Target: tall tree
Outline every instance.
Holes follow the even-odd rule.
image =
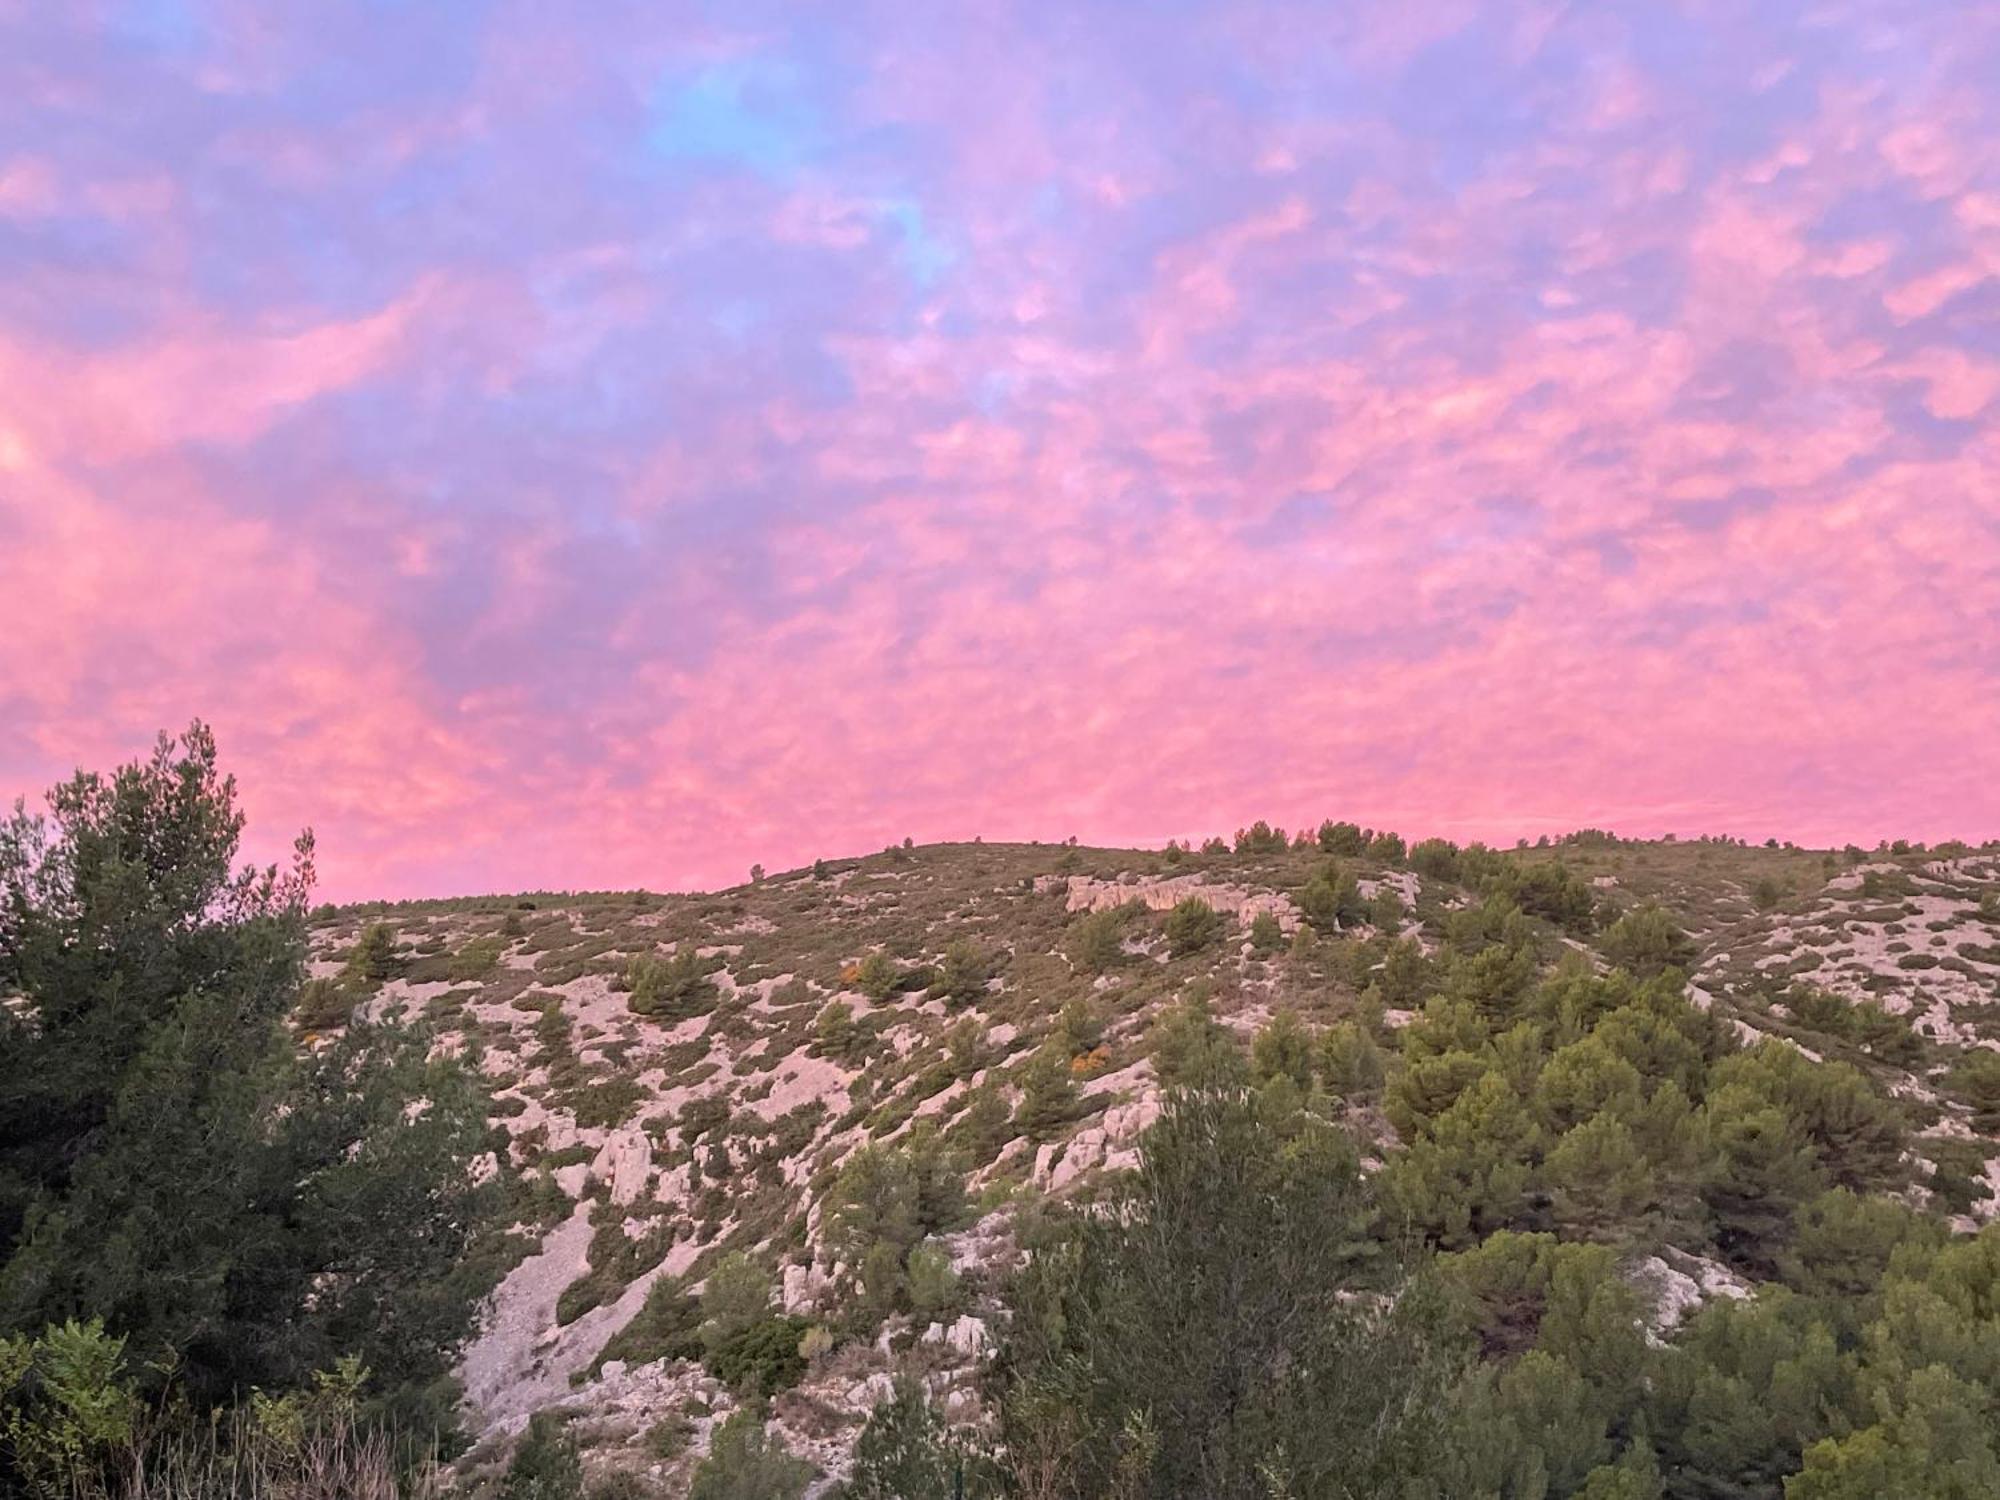
[[[352,1027],[333,1048],[307,1059],[286,1024],[304,969],[313,842],[302,835],[289,870],[234,868],[244,819],[208,728],[200,724],[109,776],[83,772],[50,793],[47,817],[18,809],[0,829],[0,1118],[0,1333],[93,1316],[123,1340],[136,1369],[178,1368],[196,1401],[219,1401],[252,1385],[284,1389],[343,1352],[359,1353],[405,1395],[428,1388],[430,1413],[449,1409],[442,1386],[454,1347],[469,1331],[478,1289],[453,1275],[485,1211],[470,1165],[484,1144],[485,1095],[464,1069],[429,1057],[427,1039],[392,1027]]]
[[[1417,1295],[1383,1299],[1368,1192],[1346,1138],[1321,1123],[1284,1134],[1267,1123],[1247,1090],[1225,1088],[1175,1094],[1144,1142],[1141,1165],[1105,1210],[1062,1217],[1013,1290],[1014,1313],[1002,1362],[1006,1448],[1023,1493],[1067,1496],[1200,1495],[1225,1500],[1383,1495],[1408,1466],[1417,1431],[1435,1415],[1456,1365],[1429,1343]]]

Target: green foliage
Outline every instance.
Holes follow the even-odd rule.
[[[1861,1194],[1838,1187],[1802,1204],[1796,1213],[1792,1231],[1778,1262],[1785,1283],[1805,1295],[1858,1304],[1878,1287],[1897,1255],[1904,1247],[1933,1252],[1943,1241],[1941,1227],[1895,1200]]]
[[[905,1267],[909,1307],[920,1321],[934,1320],[954,1311],[962,1304],[963,1292],[959,1278],[952,1266],[950,1256],[942,1246],[926,1243],[914,1247],[908,1254]]]
[[[1073,921],[1065,936],[1064,946],[1071,963],[1081,972],[1095,975],[1105,973],[1123,963],[1126,957],[1122,944],[1125,930],[1134,908],[1129,904],[1123,907],[1090,912]]]
[[[878,949],[867,954],[855,970],[855,986],[871,1001],[880,1004],[894,991],[901,977],[901,969],[888,954]]]
[[[951,1231],[965,1221],[964,1177],[958,1161],[928,1126],[917,1126],[899,1146],[868,1144],[847,1158],[820,1205],[825,1245],[849,1266],[860,1266],[880,1245],[899,1271],[925,1237]]]
[[[545,1410],[534,1414],[518,1443],[499,1487],[501,1500],[580,1500],[583,1493],[582,1466],[575,1439],[568,1431],[563,1415]]]
[[[1544,1180],[1550,1195],[1552,1217],[1568,1231],[1582,1239],[1618,1244],[1645,1239],[1659,1231],[1654,1216],[1656,1180],[1652,1166],[1627,1124],[1609,1114],[1600,1114],[1573,1127],[1554,1144],[1545,1161]]]
[[[293,1018],[302,1030],[316,1033],[346,1025],[363,997],[354,989],[331,978],[310,979],[302,985]]]
[[[1444,838],[1430,838],[1418,842],[1409,851],[1408,860],[1409,866],[1427,879],[1449,882],[1457,880],[1460,875],[1460,859],[1458,846]]]
[[[842,1500],[941,1500],[959,1493],[974,1500],[1003,1493],[995,1465],[968,1442],[951,1431],[937,1407],[928,1398],[921,1382],[907,1375],[897,1378],[891,1398],[874,1409],[856,1441],[853,1467]]]
[[[701,1295],[702,1322],[698,1332],[704,1347],[712,1352],[766,1320],[773,1288],[768,1273],[745,1253],[734,1252],[721,1258],[708,1272]]]
[[[502,938],[493,937],[471,940],[447,962],[447,978],[453,982],[461,983],[484,978],[496,970],[506,946]]]
[[[588,1252],[589,1270],[562,1291],[555,1310],[557,1326],[566,1326],[590,1310],[616,1298],[637,1275],[657,1264],[670,1247],[667,1238],[657,1231],[634,1238],[626,1233],[622,1215],[607,1213],[600,1207],[595,1216],[595,1227]]]
[[[1234,851],[1238,854],[1269,855],[1285,853],[1289,847],[1289,841],[1282,827],[1274,827],[1260,818],[1249,829],[1238,829],[1233,840]]]
[[[1367,848],[1367,836],[1359,826],[1353,823],[1328,821],[1322,823],[1317,831],[1316,842],[1323,852],[1338,856],[1359,856]]]
[[[1691,967],[1698,953],[1696,945],[1663,908],[1647,903],[1623,915],[1604,932],[1599,945],[1608,962],[1643,979],[1653,977],[1670,968],[1685,970]]]
[[[1321,1074],[1329,1091],[1338,1098],[1353,1103],[1369,1102],[1379,1095],[1385,1079],[1385,1065],[1381,1052],[1369,1031],[1354,1021],[1343,1020],[1328,1028],[1322,1039],[1319,1060]]]
[[[1312,1088],[1317,1040],[1293,1010],[1279,1010],[1254,1037],[1251,1052],[1251,1072],[1256,1082],[1263,1084],[1281,1076],[1289,1079],[1302,1094]]]
[[[2000,1054],[1986,1049],[1967,1051],[1953,1068],[1949,1080],[1952,1091],[1971,1108],[1974,1127],[1985,1133],[2000,1133]]]
[[[1012,1136],[1011,1116],[1005,1097],[994,1083],[986,1082],[966,1095],[966,1108],[949,1132],[949,1141],[953,1150],[971,1170],[991,1163]]]
[[[1066,1002],[1059,1014],[1054,1041],[1058,1048],[1072,1058],[1083,1056],[1094,1051],[1104,1041],[1105,1029],[1103,1019],[1087,997],[1077,996]]]
[[[0,1339],[0,1493],[44,1500],[250,1500],[263,1496],[396,1496],[417,1455],[398,1451],[388,1431],[359,1423],[369,1373],[351,1357],[315,1374],[309,1385],[277,1396],[254,1390],[246,1402],[203,1423],[190,1422],[182,1391],[170,1387],[158,1403],[143,1402],[135,1393],[134,1374],[122,1367],[122,1344],[93,1323],[47,1328],[38,1338]]]
[[[987,1065],[990,1055],[986,1029],[976,1017],[968,1016],[959,1019],[945,1036],[947,1069],[952,1080],[969,1080]]]
[[[399,960],[395,932],[387,924],[377,922],[363,928],[344,965],[342,977],[351,987],[366,987],[376,985],[393,976],[397,971]]]
[[[1059,1041],[1039,1047],[1025,1065],[1020,1078],[1022,1097],[1016,1109],[1013,1122],[1017,1132],[1036,1142],[1049,1140],[1076,1117],[1081,1107],[1081,1101],[1069,1064],[1070,1060]]]
[[[651,1425],[644,1434],[643,1447],[650,1456],[660,1461],[671,1462],[685,1452],[693,1433],[693,1423],[684,1412],[670,1412]]]
[[[1249,930],[1249,938],[1253,951],[1261,955],[1269,955],[1280,951],[1285,945],[1284,936],[1276,917],[1268,912],[1259,912],[1252,921]]]
[[[1389,942],[1375,981],[1375,988],[1383,1005],[1402,1009],[1414,1005],[1429,986],[1433,967],[1418,943],[1411,939],[1399,938]]]
[[[985,996],[989,972],[989,962],[985,954],[968,940],[958,939],[946,948],[938,973],[936,990],[952,1007],[965,1007],[977,1003]]]
[[[689,1500],[800,1500],[815,1471],[811,1464],[795,1457],[769,1439],[758,1410],[746,1406],[720,1425],[713,1436],[709,1454],[695,1470],[688,1494]]]
[[[807,1362],[802,1349],[803,1338],[812,1326],[809,1319],[793,1316],[767,1315],[710,1344],[703,1364],[710,1374],[741,1396],[764,1398],[795,1385],[806,1374]],[[710,1325],[704,1325],[704,1338],[709,1336]]]
[[[702,1300],[691,1294],[680,1277],[663,1276],[652,1283],[638,1313],[606,1343],[593,1362],[593,1368],[615,1359],[634,1367],[663,1359],[700,1359],[706,1347],[700,1332],[703,1315]]]
[[[1365,1186],[1345,1138],[1320,1125],[1283,1137],[1239,1093],[1176,1094],[1142,1145],[1142,1162],[1107,1213],[1058,1216],[1013,1290],[1003,1372],[1002,1434],[1017,1480],[1036,1475],[1043,1493],[1090,1499],[1120,1494],[1201,1495],[1219,1500],[1267,1500],[1279,1475],[1286,1494],[1313,1497],[1384,1493],[1390,1480],[1414,1465],[1416,1448],[1440,1412],[1457,1364],[1436,1352],[1426,1324],[1427,1299],[1412,1294],[1383,1305],[1345,1295],[1380,1274]]]
[[[621,1125],[630,1118],[637,1104],[646,1097],[643,1088],[632,1078],[620,1075],[594,1082],[568,1092],[564,1096],[577,1125],[584,1128],[603,1128]]]
[[[816,1020],[814,1042],[811,1049],[814,1055],[849,1064],[858,1061],[867,1049],[870,1040],[868,1031],[856,1018],[852,1006],[846,1001],[836,1000],[828,1003],[820,1012]]]
[[[31,1495],[55,1497],[76,1493],[103,1476],[135,1436],[144,1409],[124,1369],[124,1340],[107,1334],[100,1319],[47,1326],[39,1336],[0,1339],[0,1433],[14,1475]]]
[[[486,1148],[486,1093],[475,1074],[432,1052],[428,1035],[394,1026],[350,1024],[335,1045],[300,1057],[284,1022],[300,998],[311,846],[302,839],[292,871],[232,871],[242,820],[208,731],[197,724],[176,744],[163,738],[151,760],[103,777],[85,773],[50,794],[51,820],[18,814],[0,829],[0,990],[23,998],[0,1014],[0,1331],[23,1333],[94,1317],[124,1343],[142,1394],[156,1394],[173,1368],[189,1401],[203,1406],[255,1385],[275,1394],[299,1387],[343,1354],[360,1354],[376,1373],[382,1403],[428,1420],[485,1287],[470,1255],[501,1188],[477,1186],[471,1163]],[[386,935],[361,941],[357,979],[380,979],[394,940]]]
[[[1559,860],[1505,865],[1490,882],[1490,893],[1504,896],[1523,913],[1546,920],[1576,935],[1587,935],[1594,926],[1595,896],[1588,882]]]
[[[1225,928],[1225,918],[1199,897],[1190,896],[1177,903],[1168,914],[1164,927],[1171,957],[1178,958],[1191,956],[1218,942]]]
[[[710,976],[715,965],[702,959],[691,945],[686,945],[665,960],[654,954],[640,954],[629,961],[622,979],[628,993],[628,1008],[635,1013],[664,1021],[677,1021],[691,1018],[713,1002],[717,992]]]
[[[1225,1087],[1243,1082],[1247,1077],[1243,1052],[1233,1033],[1216,1020],[1204,995],[1192,992],[1161,1015],[1152,1028],[1150,1042],[1154,1072],[1164,1086],[1183,1088]]]
[[[1331,933],[1367,920],[1368,907],[1361,897],[1358,884],[1353,876],[1334,865],[1330,865],[1310,878],[1297,894],[1296,902],[1304,918],[1317,932]]]

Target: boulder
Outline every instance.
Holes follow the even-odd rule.
[[[611,1202],[627,1206],[643,1196],[652,1174],[651,1145],[644,1131],[636,1128],[626,1128],[611,1132],[590,1165],[590,1176],[609,1185]]]

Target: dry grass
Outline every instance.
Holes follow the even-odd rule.
[[[148,1436],[102,1474],[78,1475],[49,1494],[45,1500],[434,1500],[445,1493],[430,1462],[416,1465],[417,1477],[410,1476],[405,1453],[393,1434],[378,1428],[364,1429],[344,1419],[325,1423],[284,1439],[259,1430],[248,1417],[239,1415],[204,1427],[179,1426]]]

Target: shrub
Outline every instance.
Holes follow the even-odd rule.
[[[770,1442],[758,1412],[748,1406],[734,1414],[715,1431],[709,1453],[693,1474],[688,1500],[800,1500],[815,1471],[812,1465]]]
[[[878,949],[869,953],[856,968],[854,976],[855,986],[872,1001],[879,1004],[894,991],[901,976],[899,968],[887,954]]]
[[[574,1438],[567,1432],[563,1416],[551,1411],[536,1412],[520,1439],[500,1485],[501,1500],[579,1500],[583,1491],[581,1462]]]
[[[1429,838],[1419,842],[1409,850],[1408,860],[1411,867],[1426,878],[1445,881],[1458,879],[1460,862],[1458,846],[1444,838]]]
[[[958,939],[946,948],[938,975],[937,990],[950,1006],[961,1007],[972,1005],[985,995],[988,977],[989,962],[976,946],[964,939]]]
[[[1252,1044],[1252,1072],[1257,1082],[1266,1083],[1279,1076],[1289,1077],[1301,1092],[1310,1090],[1313,1077],[1314,1037],[1294,1011],[1281,1008],[1258,1033]]]
[[[342,976],[361,986],[375,985],[389,978],[396,972],[399,961],[394,931],[384,923],[374,923],[364,928],[346,960]]]
[[[601,1474],[590,1482],[586,1491],[586,1500],[654,1500],[658,1493],[650,1483],[640,1475],[627,1470],[613,1470]]]
[[[1416,1459],[1447,1418],[1459,1358],[1431,1335],[1426,1297],[1355,1297],[1368,1281],[1366,1240],[1374,1212],[1352,1148],[1325,1124],[1281,1135],[1240,1092],[1175,1095],[1143,1141],[1141,1170],[1118,1180],[1107,1210],[1062,1214],[1012,1287],[1001,1365],[1013,1379],[1001,1402],[1003,1440],[1018,1476],[1047,1475],[1036,1493],[1085,1500],[1137,1495],[1249,1500],[1253,1497],[1403,1494]]]
[[[1045,1044],[1029,1059],[1022,1076],[1022,1098],[1015,1112],[1014,1123],[1018,1132],[1037,1142],[1049,1140],[1078,1115],[1080,1099],[1065,1055],[1058,1044]]]
[[[1211,945],[1221,937],[1225,924],[1223,916],[1198,897],[1191,896],[1176,904],[1166,919],[1165,932],[1171,955],[1177,958],[1189,956]]]
[[[1225,1086],[1242,1082],[1245,1072],[1242,1052],[1233,1034],[1214,1019],[1206,999],[1194,993],[1164,1013],[1153,1026],[1150,1039],[1154,1071],[1164,1086],[1190,1088]]]
[[[1360,895],[1358,883],[1353,876],[1330,864],[1312,877],[1298,893],[1297,903],[1303,916],[1318,932],[1330,933],[1365,920],[1368,910]]]
[[[577,1089],[567,1094],[564,1101],[572,1109],[577,1126],[588,1128],[606,1128],[621,1125],[630,1117],[634,1108],[644,1095],[644,1091],[634,1078],[616,1076]]]
[[[693,1434],[693,1423],[685,1413],[671,1412],[654,1423],[646,1430],[642,1442],[645,1451],[657,1460],[670,1462],[684,1452]]]
[[[967,1106],[948,1134],[951,1144],[969,1168],[976,1169],[991,1163],[1011,1137],[1009,1113],[1005,1098],[994,1084],[987,1082],[971,1092],[967,1099]]]
[[[918,1380],[907,1375],[897,1377],[890,1400],[875,1407],[855,1444],[853,1468],[843,1500],[927,1500],[952,1496],[983,1497],[1003,1494],[995,1466],[954,1435]]]
[[[703,961],[691,946],[684,946],[668,960],[649,954],[636,956],[628,963],[622,978],[628,993],[628,1006],[634,1013],[663,1020],[682,1020],[698,1013],[702,1005],[712,1000],[716,990],[710,978],[711,966]]]
[[[806,1371],[806,1360],[800,1349],[811,1324],[808,1318],[771,1314],[710,1345],[704,1364],[709,1373],[741,1396],[767,1398],[798,1383]]]
[[[771,1282],[768,1274],[744,1253],[734,1252],[721,1258],[708,1273],[701,1296],[702,1323],[699,1331],[702,1344],[713,1352],[766,1319],[771,1295]]]
[[[852,1005],[845,1001],[835,1000],[827,1004],[820,1012],[816,1020],[814,1041],[810,1050],[812,1054],[845,1063],[854,1063],[866,1050],[869,1038],[867,1030],[856,1019]]]
[[[1257,855],[1282,854],[1289,848],[1289,841],[1283,829],[1260,819],[1247,829],[1239,829],[1234,836],[1234,849],[1236,853]]]
[[[1059,1014],[1055,1037],[1056,1044],[1072,1058],[1093,1052],[1104,1041],[1104,1021],[1087,998],[1079,996],[1067,1001]]]
[[[109,1336],[99,1318],[83,1324],[73,1320],[47,1327],[39,1337],[0,1339],[0,1401],[7,1402],[0,1428],[16,1474],[37,1494],[66,1494],[104,1471],[134,1436],[143,1408],[124,1372],[125,1339]]]
[[[1338,856],[1357,856],[1363,853],[1367,845],[1367,840],[1362,829],[1354,823],[1328,821],[1321,824],[1317,833],[1317,844],[1323,852]]]
[[[473,940],[467,944],[446,963],[447,978],[454,982],[466,982],[483,978],[492,973],[498,966],[505,944],[499,937]]]
[[[1521,911],[1550,922],[1573,933],[1586,934],[1594,927],[1595,895],[1590,885],[1557,859],[1537,863],[1505,867],[1495,880],[1496,893],[1507,896]]]
[[[1363,1102],[1379,1096],[1385,1079],[1385,1068],[1381,1054],[1371,1034],[1353,1020],[1343,1020],[1330,1027],[1323,1038],[1320,1059],[1321,1072],[1327,1087],[1336,1097],[1352,1102]]]
[[[1131,910],[1128,906],[1088,913],[1071,925],[1065,937],[1065,950],[1073,965],[1080,971],[1092,974],[1104,973],[1122,963],[1125,957],[1122,941],[1124,927]]]
[[[702,1316],[701,1300],[689,1293],[680,1277],[663,1276],[653,1282],[638,1313],[608,1341],[594,1362],[594,1369],[611,1360],[621,1360],[631,1367],[666,1359],[698,1359],[705,1350],[699,1332]]]
[[[960,1279],[952,1266],[950,1256],[942,1246],[927,1242],[911,1249],[906,1262],[907,1293],[912,1312],[921,1320],[934,1319],[958,1307],[961,1297]]]
[[[331,979],[317,978],[307,981],[301,988],[295,1016],[298,1026],[309,1031],[323,1031],[347,1025],[361,997],[353,988]]]
[[[1624,915],[1604,933],[1600,946],[1608,962],[1642,979],[1653,978],[1668,968],[1688,969],[1698,955],[1698,947],[1663,908],[1649,902]]]

